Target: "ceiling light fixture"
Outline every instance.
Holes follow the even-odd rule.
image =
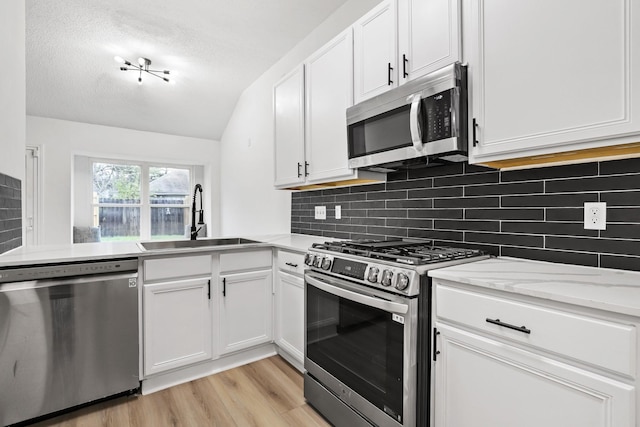
[[[119,56],[115,56],[114,59],[117,62],[125,65],[120,67],[120,71],[131,71],[131,70],[139,72],[138,83],[140,86],[142,83],[142,76],[143,72],[147,73],[162,79],[166,82],[175,83],[174,79],[170,79],[164,76],[170,75],[170,70],[152,70],[148,68],[151,64],[151,60],[147,58],[142,57],[138,58],[138,64],[131,63],[130,61],[126,60]]]

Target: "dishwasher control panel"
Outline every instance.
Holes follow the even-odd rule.
[[[0,268],[0,283],[18,282],[27,281],[93,275],[111,273],[124,273],[137,272],[138,268],[138,261],[135,257],[134,258],[118,259],[106,261],[93,261],[70,263],[46,264],[42,264],[27,266],[10,267]]]

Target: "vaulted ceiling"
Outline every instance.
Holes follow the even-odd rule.
[[[86,0],[26,0],[26,26],[27,114],[31,115],[125,128],[219,140],[240,94],[243,90],[347,0]],[[152,60],[151,68],[176,72],[174,85],[153,76],[142,74],[143,84],[138,86],[136,71],[122,72],[113,57],[120,56],[134,63],[142,56]]]

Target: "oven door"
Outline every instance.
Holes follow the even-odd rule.
[[[308,270],[305,276],[305,368],[312,377],[345,403],[376,425],[383,426],[403,426],[415,424],[417,299],[397,296]]]

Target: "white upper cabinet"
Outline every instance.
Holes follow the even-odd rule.
[[[327,183],[343,182],[342,185],[359,182],[384,180],[384,174],[348,169],[348,159],[346,109],[353,104],[353,29],[349,27],[307,58],[305,62],[280,80],[274,87],[273,97],[274,101],[275,185],[278,188],[295,189]]]
[[[398,0],[398,42],[399,48],[398,55],[398,71],[400,84],[437,70],[460,60],[461,54],[460,20],[460,0]]]
[[[356,103],[380,94],[394,87],[460,60],[460,0],[385,0],[354,24],[354,97]]]
[[[352,177],[354,173],[348,166],[346,109],[353,104],[353,41],[351,27],[316,52],[305,61],[306,79],[306,147],[308,166],[308,181],[312,183],[325,181],[329,179],[339,179]]]
[[[300,65],[285,76],[275,84],[273,91],[274,129],[275,151],[275,186],[287,186],[299,184],[305,181],[304,171],[305,165],[304,140],[304,67]]]
[[[464,7],[465,22],[464,49],[472,78],[473,110],[471,114],[477,124],[475,129],[477,144],[471,144],[471,162],[489,164],[494,161],[637,142],[640,131],[640,51],[637,46],[638,35],[633,31],[640,28],[640,0],[615,0],[584,3],[579,0],[517,0],[466,0]]]
[[[357,21],[354,25],[354,63],[355,99],[356,103],[384,92],[398,85],[397,74],[397,5],[395,0],[385,0]]]

